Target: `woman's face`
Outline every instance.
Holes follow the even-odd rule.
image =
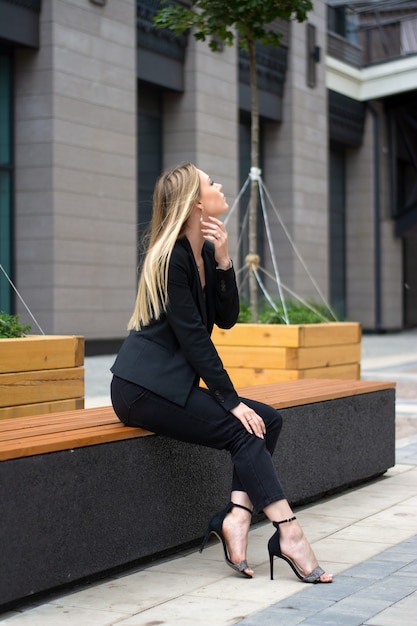
[[[200,182],[200,198],[199,203],[203,208],[203,219],[207,219],[208,216],[218,217],[230,208],[226,201],[225,196],[222,192],[222,185],[213,181],[205,172],[199,170]]]

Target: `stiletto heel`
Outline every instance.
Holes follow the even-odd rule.
[[[232,509],[233,507],[237,507],[246,510],[252,515],[252,510],[242,505],[230,502],[223,511],[220,512],[213,516],[210,521],[199,551],[202,552],[206,545],[211,533],[215,534],[221,542],[223,546],[225,561],[227,565],[237,572],[248,578],[252,578],[252,575],[245,572],[249,567],[246,560],[244,560],[236,564],[231,561],[229,556],[225,539],[223,534],[222,527],[225,518]]]
[[[273,560],[274,554],[270,552],[269,551],[270,565],[270,580],[273,580]]]
[[[295,516],[291,518],[277,522],[273,522],[273,525],[276,529],[276,531],[270,539],[268,543],[268,549],[270,561],[270,579],[273,580],[273,557],[275,556],[282,559],[288,563],[298,578],[306,583],[328,583],[333,580],[325,581],[320,580],[320,577],[326,572],[320,567],[316,567],[310,574],[306,575],[300,566],[292,559],[282,553],[280,545],[280,534],[279,525],[285,523],[291,522],[297,519]]]

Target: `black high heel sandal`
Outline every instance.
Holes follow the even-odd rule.
[[[204,538],[199,551],[201,553],[206,545],[211,533],[215,534],[221,542],[223,546],[224,553],[226,564],[234,570],[247,578],[252,578],[252,575],[245,572],[245,570],[249,568],[247,561],[244,560],[236,564],[231,561],[228,553],[225,539],[223,535],[222,528],[223,522],[228,513],[232,510],[233,507],[237,507],[246,510],[252,515],[252,510],[242,505],[230,502],[223,511],[220,512],[213,516],[210,521]]]
[[[281,552],[280,543],[280,534],[279,525],[285,523],[295,521],[296,517],[294,517],[277,522],[273,522],[273,526],[277,529],[274,535],[270,539],[268,543],[268,549],[270,561],[270,579],[273,580],[273,557],[276,556],[282,559],[288,563],[298,578],[306,583],[329,583],[333,581],[321,581],[320,576],[326,572],[321,567],[317,567],[309,574],[306,576],[300,566],[292,559]]]

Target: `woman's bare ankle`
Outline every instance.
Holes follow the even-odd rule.
[[[246,512],[235,507],[224,520],[222,529],[228,550],[230,560],[235,564],[246,560],[246,556],[248,543],[248,536],[251,520],[251,516]],[[253,570],[249,567],[244,571],[253,574]]]

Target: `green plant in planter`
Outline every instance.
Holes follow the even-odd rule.
[[[307,305],[287,301],[286,306],[288,318],[291,324],[303,324],[324,323],[332,319],[332,315],[325,305],[320,305],[313,303],[307,303]],[[275,310],[272,306],[264,305],[261,309],[258,318],[259,323],[264,324],[285,324],[285,317],[283,308],[280,303]],[[241,302],[238,323],[252,323],[252,314],[249,306],[245,301]]]
[[[19,321],[19,315],[14,315],[8,314],[4,312],[0,312],[0,338],[17,338],[25,336],[30,331],[32,327],[28,324],[23,325]]]
[[[252,323],[252,314],[249,306],[246,302],[241,300],[240,305],[240,309],[238,318],[237,322],[240,323]]]

